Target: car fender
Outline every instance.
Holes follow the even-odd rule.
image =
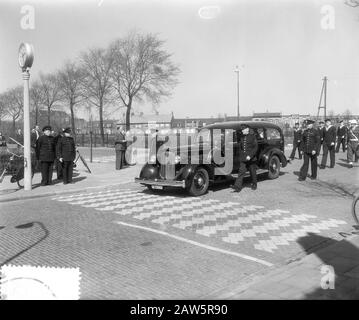
[[[147,163],[141,169],[139,177],[142,179],[149,179],[149,180],[158,178],[158,168],[155,164],[151,164]]]
[[[281,163],[282,167],[286,167],[287,164],[287,160],[283,152],[278,148],[269,148],[271,149],[266,149],[262,154],[260,158],[264,162],[264,166],[267,166],[270,158],[274,155],[278,156]]]

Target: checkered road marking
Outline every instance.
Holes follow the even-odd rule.
[[[219,200],[189,197],[184,199],[173,196],[161,196],[142,192],[135,190],[125,189],[127,190],[105,190],[96,192],[75,194],[70,196],[61,196],[52,199],[59,201],[66,202],[72,205],[78,205],[104,212],[111,212],[121,215],[161,225],[167,225],[184,230],[191,230],[203,236],[219,238],[226,243],[239,244],[247,239],[251,239],[255,249],[272,253],[282,246],[288,246],[299,238],[310,232],[319,234],[323,230],[328,230],[347,223],[345,221],[334,219],[320,220],[315,215],[303,214],[293,214],[285,210],[269,210],[262,206],[250,205],[242,205],[236,202],[223,202]]]

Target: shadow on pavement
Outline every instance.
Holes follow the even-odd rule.
[[[330,275],[328,272],[328,267],[334,269],[335,274],[335,278],[332,277],[334,288],[323,289],[321,286],[311,292],[307,293],[303,299],[313,300],[324,299],[359,299],[359,271],[359,249],[350,242],[345,240],[339,241],[316,234],[312,233],[308,233],[308,235],[300,238],[297,241],[303,248],[307,254],[310,254],[313,248],[310,248],[310,243],[315,243],[322,244],[329,241],[336,247],[332,250],[321,249],[313,253],[323,262],[322,266],[318,267],[322,273],[321,284],[323,287],[326,283],[329,287],[329,282],[325,282],[330,279]],[[355,273],[351,271],[355,268]]]
[[[18,257],[31,249],[37,245],[48,237],[50,233],[49,232],[43,223],[38,221],[34,221],[32,222],[31,222],[15,226],[15,229],[31,229],[36,225],[38,225],[43,233],[43,235],[37,240],[31,244],[26,246],[25,248],[16,253],[12,256],[8,258],[4,261],[0,261],[0,267],[1,267],[9,263]],[[5,248],[7,252],[11,252],[11,248]],[[6,227],[1,225],[0,230],[5,228]],[[13,237],[17,237],[20,235],[16,235]],[[15,240],[19,241],[19,238]]]

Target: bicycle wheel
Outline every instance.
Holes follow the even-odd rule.
[[[18,173],[17,175],[17,179],[16,181],[19,187],[19,188],[23,188],[24,186],[24,169],[22,168],[20,168]],[[31,179],[33,179],[34,175],[34,170],[32,170]]]
[[[353,199],[352,208],[352,214],[356,224],[359,226],[359,196],[356,196],[354,200]]]

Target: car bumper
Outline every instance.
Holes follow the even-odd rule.
[[[137,183],[145,185],[164,186],[174,187],[185,188],[185,180],[167,180],[157,179],[151,180],[147,179],[135,178],[135,183]]]

